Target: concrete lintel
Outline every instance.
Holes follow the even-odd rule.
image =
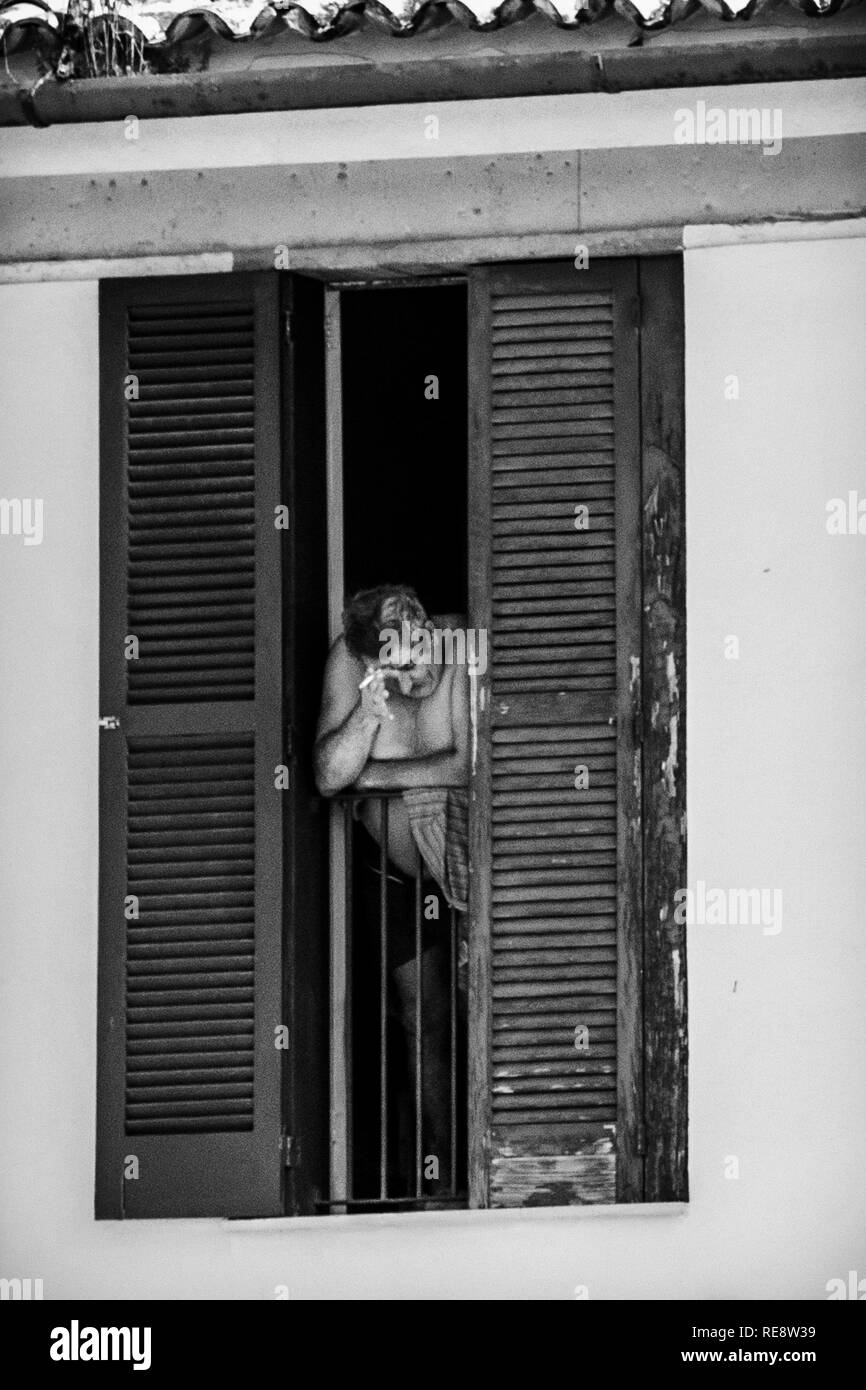
[[[476,264],[503,261],[568,259],[575,255],[576,235],[555,235],[467,238],[386,244],[378,243],[288,247],[282,261],[292,270],[336,282],[351,283],[361,280],[430,276]],[[0,262],[0,283],[33,283],[47,281],[82,281],[115,278],[221,273],[275,268],[273,247],[248,247],[233,251],[175,256],[106,257],[74,260],[40,260]],[[591,259],[621,255],[661,255],[681,250],[682,236],[677,228],[662,227],[588,234],[580,238]]]
[[[675,239],[684,225],[733,224],[862,217],[866,208],[866,167],[862,135],[785,141],[778,155],[765,157],[759,148],[736,146],[683,146],[422,161],[385,161],[345,166],[311,165],[31,179],[7,179],[3,184],[3,243],[6,262],[114,260],[119,257],[184,257],[202,253],[255,255],[259,263],[284,264],[289,249],[298,248],[309,268],[335,270],[430,263],[452,260],[446,248],[456,242],[480,247],[503,240],[555,238],[566,255],[589,238],[631,232],[636,242],[647,228],[664,229]]]

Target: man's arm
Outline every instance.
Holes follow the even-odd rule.
[[[367,791],[401,789],[420,786],[437,787],[465,785],[467,778],[466,766],[454,751],[446,751],[417,758],[369,761],[354,783],[358,789]]]
[[[451,714],[453,747],[440,753],[414,758],[367,762],[354,784],[360,789],[373,791],[424,786],[448,787],[465,785],[468,779],[470,730],[469,703],[469,680],[466,666],[459,665],[454,668],[451,698]]]
[[[331,648],[325,667],[322,702],[313,755],[315,781],[321,795],[330,796],[353,784],[366,763],[382,720],[387,717],[387,692],[381,677],[376,677],[359,693],[359,675],[363,676],[363,667],[348,651],[340,637]]]

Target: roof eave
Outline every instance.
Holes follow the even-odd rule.
[[[314,63],[234,70],[40,82],[32,92],[8,87],[0,90],[0,126],[86,123],[122,120],[131,114],[148,119],[510,97],[570,94],[857,77],[866,74],[866,17],[849,12],[797,30],[750,23],[747,42],[732,42],[731,26],[711,40],[705,32],[698,43],[684,30],[666,32],[663,43],[597,42],[590,31],[575,34],[573,48],[509,53],[486,50],[446,56],[342,63],[336,67]]]

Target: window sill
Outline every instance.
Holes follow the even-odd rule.
[[[452,1228],[483,1223],[489,1228],[528,1221],[581,1222],[590,1219],[599,1220],[670,1217],[682,1217],[689,1211],[687,1202],[608,1204],[594,1204],[570,1206],[422,1212],[380,1213],[222,1220],[221,1227],[232,1234],[279,1234],[290,1231],[346,1231],[384,1229],[405,1229],[418,1223]]]

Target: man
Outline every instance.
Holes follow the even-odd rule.
[[[319,792],[326,796],[348,789],[370,792],[465,785],[468,775],[469,743],[469,684],[466,663],[441,660],[441,649],[417,639],[436,632],[459,632],[463,625],[455,615],[430,620],[412,588],[389,584],[356,593],[346,604],[343,632],[330,649],[325,670],[321,710],[314,752],[314,771]],[[438,919],[422,921],[421,984],[422,993],[423,1155],[437,1158],[439,1182],[427,1186],[428,1193],[442,1190],[450,1184],[449,927],[447,908]],[[390,976],[406,1047],[410,1079],[416,1074],[415,1003],[419,983],[416,962],[416,876],[424,874],[403,797],[390,797],[387,806],[387,951]],[[362,890],[354,927],[356,948],[375,956],[378,946],[383,818],[379,801],[362,800],[358,814],[370,841],[361,856]],[[430,879],[422,883],[422,901],[427,901],[436,884]],[[411,633],[411,644],[395,642],[393,635]]]

